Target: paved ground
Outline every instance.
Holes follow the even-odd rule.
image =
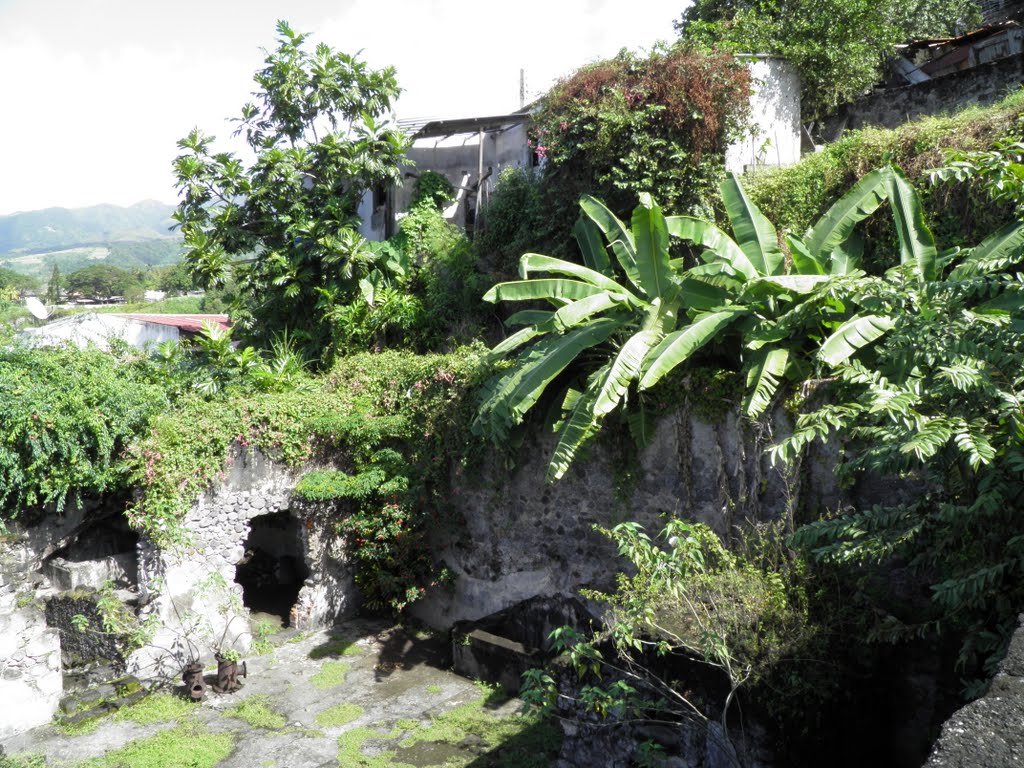
[[[557,734],[549,727],[517,714],[520,704],[446,670],[446,640],[366,620],[355,620],[333,630],[304,635],[286,632],[274,637],[274,651],[247,660],[248,676],[241,691],[231,694],[208,693],[205,702],[193,705],[162,698],[177,714],[157,723],[142,718],[108,717],[90,732],[72,735],[50,724],[5,741],[0,766],[63,767],[85,763],[117,766],[221,766],[225,768],[316,768],[332,766],[474,766],[542,767],[551,765],[558,746]],[[249,723],[237,717],[239,703],[255,705]],[[151,763],[149,754],[168,754]],[[94,761],[106,754],[106,763]]]

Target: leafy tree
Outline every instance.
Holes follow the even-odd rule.
[[[59,268],[55,263],[47,285],[46,302],[50,304],[56,304],[60,302],[64,282]]]
[[[67,276],[65,284],[68,293],[77,293],[87,298],[94,299],[101,299],[116,296],[124,296],[137,282],[132,274],[119,268],[103,264],[96,264],[73,272]]]
[[[254,100],[243,107],[235,135],[242,135],[255,158],[249,165],[233,153],[212,151],[213,138],[196,129],[178,143],[183,152],[174,165],[182,199],[174,215],[183,233],[187,249],[185,260],[203,287],[221,285],[231,274],[237,283],[239,300],[233,309],[237,325],[263,344],[285,329],[312,359],[329,359],[338,345],[331,317],[338,308],[360,299],[359,282],[371,270],[373,260],[357,230],[357,206],[367,189],[397,180],[408,138],[382,120],[399,92],[393,68],[374,71],[354,56],[339,52],[322,43],[311,52],[306,49],[307,34],[296,33],[283,21],[277,23],[278,47],[266,55],[264,68],[256,73]]]
[[[980,19],[977,0],[920,0],[914,4],[892,0],[702,0],[695,0],[676,25],[684,40],[739,52],[775,53],[786,57],[795,64],[804,80],[803,103],[805,117],[815,119],[830,114],[878,81],[884,64],[895,52],[895,45],[904,40],[953,34]]]
[[[13,301],[17,301],[20,297],[21,292],[25,290],[33,290],[38,286],[38,282],[34,277],[22,274],[8,268],[4,268],[0,267],[0,300]]]

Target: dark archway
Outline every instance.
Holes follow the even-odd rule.
[[[305,545],[304,532],[299,522],[286,510],[255,517],[250,520],[250,533],[245,543],[245,555],[236,568],[236,582],[243,587],[243,604],[252,611],[281,617],[282,626],[289,626],[289,614],[309,573],[305,560]]]

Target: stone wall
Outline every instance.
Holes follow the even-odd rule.
[[[1021,625],[1013,636],[1007,653],[985,696],[964,706],[950,717],[944,725],[925,768],[974,768],[979,765],[988,768],[1009,768],[1020,765],[1024,755],[1024,616],[1020,616]]]
[[[162,625],[150,645],[134,653],[129,661],[129,670],[135,675],[177,674],[184,660],[196,655],[208,660],[216,645],[246,651],[252,639],[247,612],[242,605],[242,587],[235,582],[237,564],[246,556],[245,544],[253,518],[285,510],[300,520],[298,545],[310,575],[302,585],[291,619],[302,629],[332,625],[339,618],[352,612],[358,603],[352,572],[340,543],[327,531],[327,517],[315,506],[292,501],[292,491],[302,473],[273,462],[259,452],[235,450],[222,479],[195,504],[181,523],[192,541],[178,550],[161,550],[148,542],[140,543],[139,575],[144,617],[156,613]]]
[[[911,120],[925,116],[951,113],[972,105],[986,106],[997,102],[1024,83],[1024,55],[1019,54],[913,85],[875,91],[847,108],[846,127],[852,129],[873,126],[894,128]]]
[[[770,442],[769,426],[755,431],[730,412],[714,424],[693,413],[679,412],[659,421],[652,443],[636,458],[632,444],[617,452],[608,440],[597,440],[561,481],[549,485],[543,479],[554,442],[533,430],[517,453],[517,464],[510,472],[501,454],[479,455],[474,465],[457,470],[453,501],[465,527],[453,539],[434,542],[447,566],[457,577],[451,591],[436,590],[411,608],[416,616],[435,626],[447,627],[457,621],[477,619],[537,595],[570,595],[582,585],[606,586],[616,571],[617,553],[608,539],[593,530],[594,524],[610,525],[627,520],[639,521],[652,534],[660,532],[666,514],[705,523],[722,536],[731,536],[740,522],[779,520],[802,502],[834,508],[842,502],[832,469],[834,456],[806,462],[805,474],[813,473],[813,482],[791,482],[782,471],[770,465],[762,450]],[[780,411],[773,420],[779,429],[788,430],[788,416]],[[813,500],[805,487],[816,487]]]
[[[34,599],[34,572],[36,564],[30,549],[22,543],[8,543],[0,545],[0,741],[50,720],[57,708],[63,691],[60,636],[58,630],[49,628],[40,605]]]

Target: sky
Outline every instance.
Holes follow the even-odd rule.
[[[502,114],[519,107],[519,70],[525,68],[527,97],[537,96],[556,79],[593,60],[612,56],[622,48],[647,49],[656,41],[673,39],[672,21],[680,16],[688,0],[552,0],[536,3],[433,0],[83,0],[0,0],[0,215],[55,206],[76,207],[106,203],[128,205],[147,199],[176,202],[171,166],[179,140],[195,126],[226,141],[232,130],[227,118],[236,116],[253,89],[252,75],[262,66],[264,52],[275,47],[275,20],[285,18],[294,29],[344,52],[358,52],[372,67],[395,66],[403,93],[395,108],[399,118]]]

